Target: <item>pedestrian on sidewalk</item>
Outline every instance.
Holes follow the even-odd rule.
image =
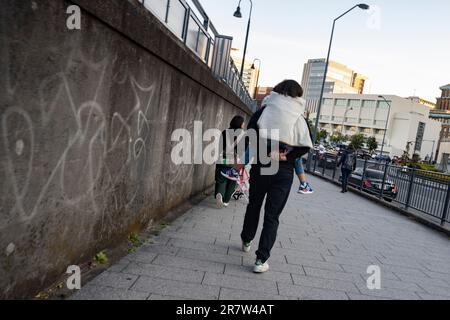
[[[293,184],[295,160],[308,153],[313,146],[308,124],[304,116],[306,102],[302,99],[303,89],[295,80],[286,80],[276,86],[273,91],[264,102],[261,109],[255,113],[249,122],[248,130],[255,130],[259,141],[258,147],[265,152],[267,147],[267,155],[274,161],[279,162],[279,170],[273,175],[262,175],[262,168],[272,166],[262,164],[259,158],[260,151],[255,152],[258,156],[250,171],[250,189],[249,204],[246,211],[243,228],[241,235],[243,252],[250,252],[252,242],[255,238],[259,222],[262,204],[266,199],[263,228],[259,242],[259,247],[256,253],[256,262],[254,268],[254,273],[263,273],[269,270],[268,260],[276,240],[279,224],[279,218],[287,202]],[[272,150],[270,140],[264,136],[268,130],[279,130],[279,150]]]
[[[239,172],[235,169],[239,161],[237,146],[245,136],[244,128],[245,122],[244,118],[240,116],[235,116],[230,123],[230,129],[222,131],[221,142],[222,147],[220,159],[216,165],[215,176],[215,196],[217,208],[221,209],[228,206],[232,196],[235,191],[237,183],[239,179]]]
[[[357,164],[357,157],[353,145],[350,145],[343,153],[340,159],[337,164],[337,168],[341,166],[342,180],[342,189],[341,193],[345,193],[348,192],[348,185],[349,179],[352,173],[356,168]]]

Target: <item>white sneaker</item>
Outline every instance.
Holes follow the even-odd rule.
[[[242,251],[246,253],[249,253],[251,251],[251,247],[252,243],[250,242],[251,243],[247,243],[243,242],[242,245]]]
[[[268,271],[269,271],[269,266],[267,262],[263,263],[262,262],[261,260],[257,260],[255,264],[253,272],[256,273],[264,273]]]
[[[229,203],[223,203],[223,204],[225,208],[229,206]]]
[[[223,198],[221,194],[220,193],[216,195],[216,204],[218,209],[222,209],[224,207]]]

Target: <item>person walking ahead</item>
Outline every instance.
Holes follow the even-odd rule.
[[[235,191],[239,175],[234,166],[238,164],[237,145],[244,136],[243,127],[244,129],[244,118],[240,116],[235,116],[230,123],[230,128],[222,132],[222,138],[221,136],[222,146],[221,157],[219,161],[216,165],[215,176],[215,197],[218,210],[228,206],[232,196]],[[241,130],[240,134],[236,137],[230,137],[232,132],[237,132]]]
[[[261,171],[265,167],[259,160],[253,165],[250,174],[250,189],[249,204],[246,211],[243,228],[241,235],[243,252],[250,252],[252,242],[256,235],[260,217],[260,213],[264,199],[266,199],[263,230],[259,242],[259,247],[256,253],[256,262],[254,268],[254,273],[263,273],[269,270],[268,260],[276,239],[279,225],[279,218],[287,202],[293,184],[295,160],[308,153],[312,146],[312,142],[308,125],[303,116],[305,109],[305,104],[302,98],[303,90],[295,80],[286,80],[275,87],[270,96],[266,99],[262,109],[255,113],[249,122],[248,129],[254,129],[261,139],[268,139],[266,130],[279,130],[279,150],[270,150],[270,141],[267,141],[267,155],[279,162],[279,170],[273,175],[263,175]],[[258,148],[266,148],[260,139]],[[260,155],[259,150],[256,154]]]
[[[357,162],[357,158],[355,152],[355,151],[352,145],[350,145],[348,149],[343,152],[343,154],[338,162],[337,167],[343,166],[341,167],[342,177],[342,189],[341,193],[345,193],[348,192],[348,184],[351,173],[356,169]]]

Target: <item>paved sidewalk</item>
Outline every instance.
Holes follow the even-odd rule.
[[[212,198],[204,201],[177,220],[154,239],[153,244],[145,245],[137,252],[128,256],[89,283],[71,298],[78,299],[221,299],[227,300],[292,299],[450,299],[450,238],[352,193],[341,195],[337,187],[316,177],[310,177],[316,193],[310,196],[297,195],[295,187],[287,206],[282,215],[278,238],[270,260],[271,272],[258,276],[251,272],[255,257],[254,250],[249,255],[241,252],[240,234],[245,208],[244,202],[232,202],[230,209],[216,210]],[[366,279],[370,276],[365,273],[369,265],[381,266],[381,290],[367,290]]]

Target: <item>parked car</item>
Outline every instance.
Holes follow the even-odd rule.
[[[357,152],[357,157],[360,159],[366,160],[370,160],[372,159],[372,155],[368,152],[363,150],[361,150]]]
[[[375,158],[376,161],[388,163],[388,164],[392,162],[392,160],[390,156],[386,155],[377,155]]]
[[[319,156],[318,167],[323,168],[325,167],[327,169],[334,169],[337,165],[337,159],[338,161],[337,153],[325,152],[327,153],[320,154]]]
[[[380,195],[383,183],[384,172],[382,171],[371,169],[367,169],[364,175],[363,168],[357,168],[352,174],[349,180],[349,184],[355,187],[360,188],[362,185],[363,191],[367,192],[371,194]],[[383,197],[386,201],[391,202],[397,198],[398,192],[398,186],[391,180],[387,179],[384,186]]]

